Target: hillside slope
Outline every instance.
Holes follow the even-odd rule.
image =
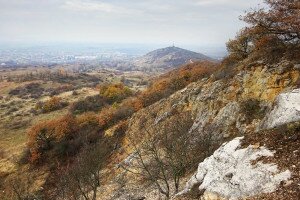
[[[173,47],[169,47],[155,50],[133,61],[133,64],[137,69],[145,71],[163,71],[173,69],[181,65],[189,63],[192,63],[196,61],[211,60],[209,61],[214,60],[202,54],[191,51],[176,47],[172,46]]]
[[[151,135],[157,134],[157,130],[162,130],[166,124],[171,123],[178,119],[181,113],[189,113],[189,120],[192,121],[192,125],[188,132],[183,134],[190,134],[194,144],[208,145],[205,154],[204,158],[213,153],[223,142],[228,141],[238,136],[246,136],[244,143],[253,144],[254,153],[259,148],[266,152],[264,153],[255,153],[261,156],[251,157],[251,154],[245,155],[244,159],[253,159],[251,163],[260,157],[269,155],[271,158],[278,147],[270,145],[264,147],[264,143],[250,141],[247,138],[253,137],[270,124],[270,113],[274,113],[273,107],[277,108],[276,104],[278,95],[284,92],[290,92],[294,88],[299,87],[299,83],[300,71],[298,65],[285,61],[276,65],[268,65],[260,62],[252,63],[241,63],[237,69],[238,73],[234,74],[229,78],[224,78],[216,73],[210,77],[191,84],[189,86],[173,95],[135,113],[130,120],[126,136],[136,138],[140,141],[146,140]],[[262,190],[256,188],[256,186],[247,186],[252,182],[247,182],[243,174],[238,174],[241,178],[243,184],[248,187],[254,189],[252,192],[238,193],[228,190],[225,196],[221,193],[217,195],[208,192],[216,192],[211,184],[217,184],[212,182],[203,188],[206,192],[203,199],[234,198],[247,197],[259,194],[264,191],[273,192],[281,184],[288,184],[282,194],[287,196],[290,192],[295,193],[293,188],[295,183],[290,185],[289,179],[297,179],[299,175],[294,173],[293,166],[293,162],[287,161],[284,167],[280,168],[280,172],[286,171],[283,179],[278,179],[274,186],[270,186],[271,183],[269,179],[264,180],[267,186],[269,183],[268,189]],[[159,195],[151,191],[140,193],[135,193],[136,196],[144,196],[148,199],[157,199]],[[294,114],[286,120],[282,120],[276,126],[299,120],[299,112]],[[277,166],[277,163],[282,161],[273,159],[269,165]],[[215,171],[219,169],[217,166],[212,165],[210,170]],[[197,170],[192,165],[190,171]],[[263,174],[269,170],[257,172]],[[296,98],[291,98],[286,101],[291,101]],[[123,199],[125,193],[118,199]],[[272,195],[274,199],[279,199],[283,196],[276,198]],[[224,163],[228,159],[224,157]],[[269,173],[275,173],[272,169]],[[187,199],[193,199],[190,195]],[[299,142],[299,137],[295,139]],[[296,198],[293,195],[291,199]],[[127,192],[131,191],[129,188]]]

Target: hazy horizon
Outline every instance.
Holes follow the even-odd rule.
[[[254,0],[250,2],[242,0],[192,0],[188,2],[181,0],[166,0],[162,1],[154,0],[147,1],[143,0],[126,0],[122,1],[110,0],[65,0],[61,1],[57,0],[42,1],[34,0],[9,0],[11,1],[0,0],[0,44],[5,45],[41,45],[64,44],[135,44],[155,46],[160,47],[173,45],[173,42],[177,46],[196,50],[202,47],[223,47],[228,39],[233,37],[239,29],[246,24],[238,20],[238,16],[242,15],[245,11],[252,7],[256,7],[263,0]]]

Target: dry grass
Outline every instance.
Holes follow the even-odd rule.
[[[4,81],[0,82],[0,96],[5,97],[0,99],[0,177],[0,192],[7,185],[9,189],[9,180],[17,178],[22,180],[28,177],[33,177],[37,174],[40,174],[34,179],[40,183],[34,184],[39,187],[43,185],[47,177],[48,169],[47,168],[39,168],[38,172],[28,167],[28,164],[19,164],[19,161],[26,147],[28,139],[26,134],[28,129],[34,124],[52,119],[58,118],[68,113],[68,107],[57,111],[43,114],[38,113],[34,114],[31,110],[35,109],[36,103],[39,101],[44,101],[51,97],[47,96],[43,96],[36,99],[30,98],[26,99],[22,99],[18,97],[9,95],[10,91],[18,87],[22,87],[27,84],[34,82],[42,83],[41,85],[45,90],[58,87],[62,84],[54,82],[36,80],[38,81],[29,81],[17,83]],[[139,73],[135,73],[119,74],[119,72],[108,72],[95,73],[93,75],[101,77],[103,79],[107,78],[107,82],[119,82],[122,76],[131,81],[131,87],[139,88],[138,84],[141,80],[145,80],[150,76]],[[63,92],[57,95],[57,96],[70,103],[83,99],[88,96],[93,96],[100,93],[98,88],[80,87],[76,91],[77,95],[73,95],[73,91]],[[1,75],[7,76],[8,75],[16,76],[28,73],[31,69],[22,69],[14,71],[5,71],[7,72],[0,71]],[[0,193],[0,199],[3,199],[1,195]],[[113,74],[113,77],[108,75]],[[78,85],[73,85],[77,88]]]

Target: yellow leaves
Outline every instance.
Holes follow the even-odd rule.
[[[127,87],[123,84],[119,83],[121,84],[115,84],[105,85],[100,87],[100,95],[108,99],[113,102],[118,101],[116,102],[120,101],[129,96],[132,94],[132,91]]]

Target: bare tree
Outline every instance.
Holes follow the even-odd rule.
[[[37,199],[35,200],[41,199],[39,194],[35,191],[34,192],[33,187],[35,180],[33,177],[29,177],[26,173],[26,175],[23,174],[23,175],[18,174],[13,177],[8,178],[6,187],[3,188],[4,193],[0,195],[0,199],[9,200],[7,199],[26,200],[32,200]]]
[[[112,145],[107,141],[102,141],[102,142],[92,146],[93,147],[86,147],[78,156],[75,162],[65,170],[65,172],[59,177],[60,179],[56,187],[56,193],[58,199],[71,199],[75,200],[79,199],[92,200],[96,200],[98,190],[100,186],[101,180],[101,171],[111,154],[112,150]]]
[[[144,139],[137,136],[130,136],[130,142],[134,151],[131,155],[121,166],[127,171],[139,176],[142,180],[151,182],[158,190],[162,194],[168,199],[174,194],[178,193],[181,178],[189,171],[194,169],[200,158],[196,155],[194,153],[199,146],[194,144],[193,145],[192,135],[188,133],[188,131],[192,124],[191,115],[188,112],[184,113],[176,113],[174,116],[158,125],[154,125],[152,131],[146,129],[145,132],[141,133]]]

